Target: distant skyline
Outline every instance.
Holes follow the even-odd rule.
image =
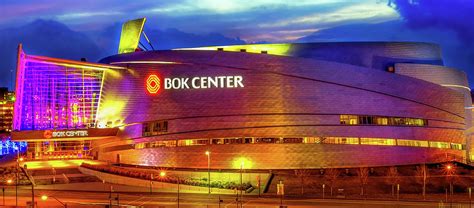
[[[123,0],[86,0],[79,2],[66,0],[3,0],[0,9],[2,16],[0,20],[0,73],[0,86],[11,86],[10,70],[15,68],[15,48],[18,43],[23,42],[27,53],[74,59],[86,56],[90,62],[115,53],[121,24],[128,20],[141,17],[147,17],[145,31],[150,34],[156,48],[165,49],[176,47],[191,47],[205,45],[221,45],[225,44],[326,41],[417,41],[438,43],[442,48],[447,66],[454,67],[465,71],[470,78],[470,83],[474,86],[474,29],[470,21],[474,16],[474,6],[470,0],[305,0],[298,1],[284,0],[205,0],[201,1],[183,0],[170,1],[142,0],[133,1]]]

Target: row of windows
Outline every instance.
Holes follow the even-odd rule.
[[[154,121],[156,122],[151,122],[143,123],[143,136],[152,136],[157,135],[168,132],[168,121]]]
[[[361,115],[363,116],[357,115],[340,115],[340,124],[347,125],[380,125],[403,126],[427,126],[429,122],[425,119],[415,118],[393,117],[379,116]],[[156,121],[152,122],[143,123],[143,136],[153,136],[168,132],[168,121]]]
[[[270,143],[302,143],[325,144],[339,144],[362,145],[373,145],[396,146],[418,147],[450,149],[461,150],[465,150],[465,145],[457,143],[417,140],[412,140],[388,138],[342,137],[314,137],[292,138],[260,138],[251,137],[247,138],[229,138],[207,139],[197,139],[175,140],[158,141],[134,144],[136,149],[148,148],[165,147],[187,146],[204,145],[212,144],[216,145],[231,144],[247,144]]]
[[[403,126],[427,126],[429,122],[425,119],[415,118],[393,117],[379,116],[361,115],[363,116],[357,115],[341,115],[340,118],[340,124],[349,125],[380,125]]]

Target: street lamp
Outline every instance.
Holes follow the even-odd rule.
[[[152,194],[153,184],[153,173],[151,173],[150,176],[150,194]]]
[[[207,155],[208,163],[208,194],[212,193],[211,192],[210,179],[210,153],[211,153],[210,151],[206,151],[205,154]]]
[[[19,174],[19,163],[20,157],[19,152],[20,150],[18,146],[15,146],[14,148],[17,152],[17,158],[16,163],[17,161],[16,173],[16,177],[15,190],[16,206],[17,208],[18,206],[18,186],[19,180],[18,182]]]
[[[179,208],[180,204],[179,206],[180,189],[180,178],[178,174],[177,179],[177,207]],[[163,178],[167,176],[165,175],[167,175],[165,171],[160,171],[160,177]]]
[[[453,187],[452,180],[453,175],[455,172],[456,171],[454,165],[450,163],[449,163],[444,166],[444,172],[447,177],[448,177],[449,182],[450,200],[452,204],[453,191]],[[446,195],[446,203],[447,201],[447,193]]]
[[[240,202],[242,208],[243,206],[243,172],[244,164],[244,160],[241,160],[240,167]]]
[[[3,206],[5,206],[5,187],[2,188],[3,202]],[[13,180],[11,179],[9,179],[6,181],[8,185],[11,185],[13,182]]]
[[[58,202],[63,206],[65,207],[63,208],[67,208],[67,204],[65,203],[64,203],[55,197],[53,196],[49,196],[54,199]],[[49,197],[46,195],[42,195],[41,198],[41,200],[46,201]]]

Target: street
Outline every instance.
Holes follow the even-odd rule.
[[[64,207],[60,202],[67,204],[68,207],[104,207],[111,204],[115,207],[122,206],[136,207],[140,206],[145,207],[178,207],[177,194],[171,193],[158,193],[154,194],[136,193],[112,193],[112,200],[109,200],[110,193],[98,192],[36,190],[35,195],[35,200],[38,207]],[[360,200],[328,199],[284,199],[282,204],[291,207],[363,207],[367,208],[386,207],[400,208],[419,207],[450,207],[450,204],[444,204],[436,202],[407,202]],[[235,195],[222,195],[192,194],[180,194],[179,206],[182,207],[238,207]],[[243,207],[254,208],[278,207],[280,204],[280,198],[264,198],[256,196],[244,196],[243,201]],[[28,201],[31,201],[31,191],[26,189],[20,189],[18,202],[20,207],[24,207]],[[5,192],[5,201],[7,206],[15,206],[15,192],[12,188]],[[452,207],[469,207],[469,204],[453,204]],[[44,195],[49,196],[45,201],[40,198]],[[218,202],[221,198],[221,203]]]

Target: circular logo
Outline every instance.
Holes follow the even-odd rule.
[[[160,87],[160,80],[158,76],[153,74],[153,75],[148,76],[147,80],[146,81],[146,85],[147,91],[151,94],[155,94],[159,91]]]
[[[43,134],[44,138],[46,138],[48,139],[52,137],[52,131],[48,130],[46,130],[46,132],[45,130]]]

